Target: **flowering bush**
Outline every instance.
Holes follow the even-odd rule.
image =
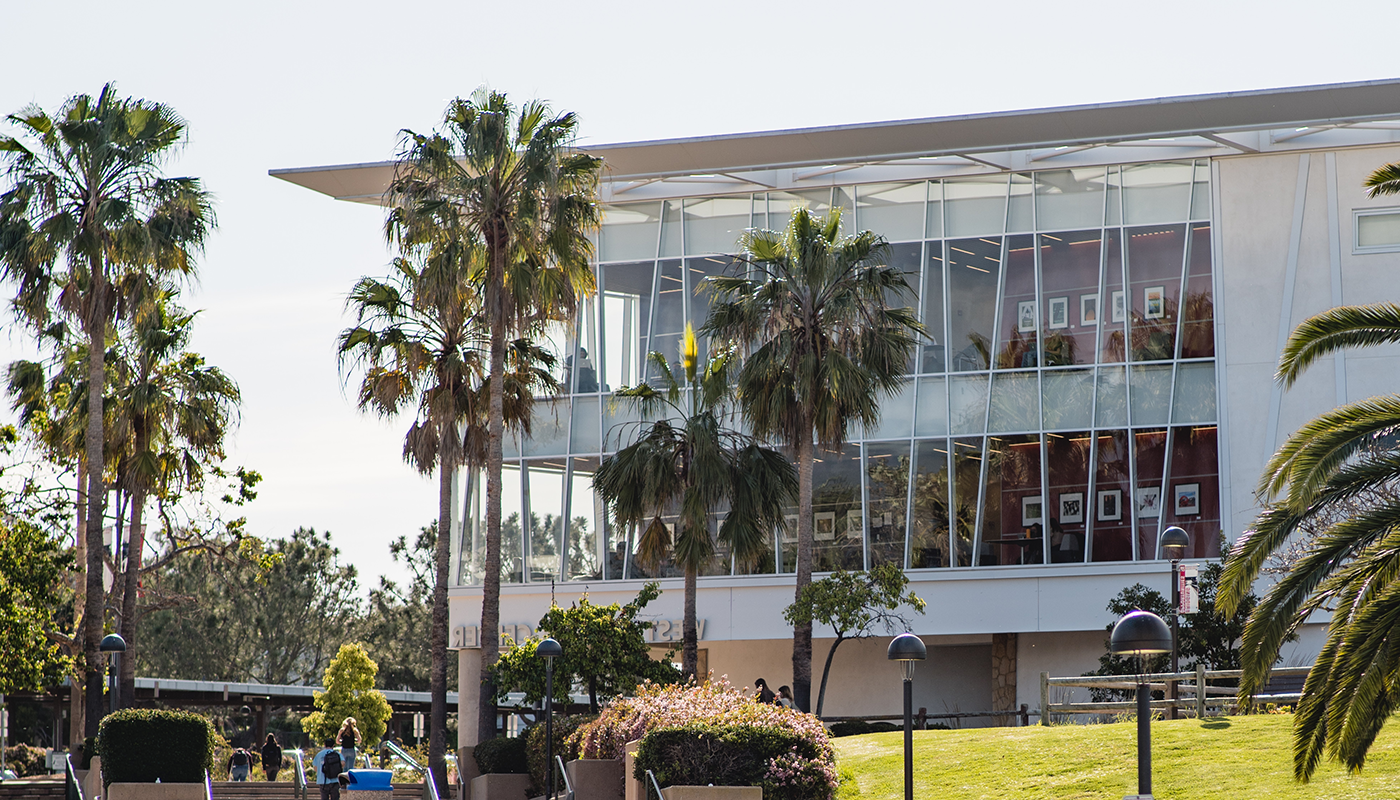
[[[742,728],[766,729],[785,734],[782,750],[765,759],[761,781],[765,786],[765,796],[828,799],[835,790],[837,779],[834,767],[834,752],[823,725],[812,715],[774,705],[759,703],[747,692],[719,679],[708,682],[661,686],[644,684],[633,697],[619,697],[605,707],[596,720],[579,728],[569,739],[583,758],[622,758],[628,742],[641,740],[652,731],[690,726],[709,728],[727,736],[742,735]]]

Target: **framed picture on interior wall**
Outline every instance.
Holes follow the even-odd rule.
[[[1048,327],[1052,329],[1061,329],[1069,326],[1068,307],[1068,297],[1055,297],[1048,300],[1048,310],[1049,320]]]
[[[1125,292],[1121,290],[1111,292],[1111,322],[1116,323],[1123,323],[1126,319]]]
[[[1084,493],[1061,493],[1058,498],[1059,502],[1059,521],[1063,524],[1078,524],[1084,522]]]
[[[784,517],[785,525],[781,532],[781,543],[796,543],[798,536],[797,528],[798,524],[798,519],[796,515],[788,515]]]
[[[1160,487],[1139,487],[1137,497],[1137,513],[1140,518],[1147,517],[1161,517]]]
[[[1191,515],[1196,515],[1200,514],[1199,483],[1179,484],[1174,487],[1175,503],[1175,513],[1180,516]]]
[[[861,512],[857,510],[849,510],[846,517],[847,523],[846,538],[852,540],[861,540],[863,537],[863,518]]]
[[[1164,301],[1164,287],[1158,286],[1144,288],[1144,319],[1160,319],[1165,316]]]
[[[1099,295],[1096,293],[1080,295],[1080,321],[1081,326],[1092,326],[1097,325],[1098,319],[1098,307]]]
[[[1121,506],[1122,490],[1100,490],[1097,495],[1097,521],[1116,521],[1122,519],[1122,510]]]
[[[1017,328],[1018,332],[1033,332],[1037,329],[1036,320],[1036,303],[1033,301],[1022,301],[1018,303]]]
[[[1022,526],[1029,526],[1043,522],[1043,501],[1041,496],[1028,496],[1021,498],[1022,512]]]
[[[818,541],[829,541],[835,539],[835,512],[816,512],[814,515],[814,539]]]

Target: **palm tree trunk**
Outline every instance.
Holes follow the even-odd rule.
[[[446,748],[447,704],[448,585],[451,535],[452,486],[454,466],[445,454],[456,451],[451,440],[456,434],[454,425],[450,423],[444,426],[439,447],[439,507],[438,534],[435,546],[435,580],[433,595],[430,640],[431,661],[430,682],[431,702],[430,715],[429,765],[438,785],[439,794],[448,789],[445,758]]]
[[[796,576],[795,597],[800,600],[803,589],[811,583],[813,555],[813,531],[812,527],[814,448],[811,438],[812,425],[808,424],[803,429],[807,433],[796,443],[799,489]],[[794,625],[792,665],[792,689],[797,707],[804,712],[810,711],[812,644],[812,622],[806,621]]]
[[[686,566],[684,580],[683,643],[682,680],[697,678],[698,659],[697,610],[696,606],[697,594],[697,568],[692,563]]]
[[[488,438],[486,466],[485,542],[486,552],[483,567],[483,591],[480,633],[481,651],[478,732],[479,741],[487,741],[496,737],[495,685],[492,673],[499,651],[503,439],[504,435],[504,387],[506,326],[504,300],[505,241],[503,232],[494,228],[488,230],[487,252],[490,260],[487,288],[487,308],[490,315]]]
[[[103,391],[105,383],[105,314],[94,310],[89,312],[94,319],[89,320],[88,399],[88,413],[85,445],[87,466],[87,514],[86,521],[87,557],[86,592],[84,613],[85,715],[85,736],[95,736],[103,713],[103,673],[99,650],[104,628],[103,549],[103,521],[106,490],[103,479],[104,447]],[[93,259],[93,304],[101,307],[104,290],[99,259]]]
[[[137,613],[136,608],[144,543],[143,510],[146,499],[145,491],[138,488],[132,493],[131,502],[128,554],[122,600],[120,632],[127,644],[127,651],[122,655],[119,681],[122,708],[131,706],[134,698],[135,658],[139,643],[137,633]],[[146,445],[138,442],[137,453]]]
[[[77,478],[75,536],[75,571],[76,575],[73,618],[77,622],[69,654],[76,656],[82,651],[85,639],[83,622],[85,613],[87,562],[87,542],[86,519],[87,515],[85,483],[87,479],[86,458],[85,453],[78,458]],[[85,734],[84,722],[85,708],[83,693],[77,688],[82,677],[81,670],[76,667],[71,675],[72,687],[70,691],[69,726],[69,745],[80,744]]]

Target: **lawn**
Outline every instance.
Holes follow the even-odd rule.
[[[1028,800],[1092,798],[1113,799],[1136,793],[1136,725],[1129,722],[1113,724],[914,732],[915,797],[943,800]],[[1350,776],[1333,762],[1326,762],[1309,784],[1298,784],[1292,779],[1291,715],[1252,716],[1153,722],[1153,793],[1158,800],[1259,797],[1341,800],[1400,796],[1400,734],[1393,721],[1380,735],[1362,772]],[[844,778],[838,800],[903,800],[903,734],[892,732],[834,739],[838,770]]]

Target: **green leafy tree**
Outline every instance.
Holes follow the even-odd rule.
[[[617,391],[617,397],[630,399],[644,420],[634,442],[602,461],[594,477],[593,486],[614,512],[619,528],[640,528],[638,559],[654,568],[669,554],[684,571],[683,653],[682,672],[685,678],[696,677],[698,654],[696,596],[698,572],[714,558],[715,544],[709,519],[725,502],[730,506],[717,534],[741,563],[751,562],[764,548],[782,522],[783,505],[796,493],[796,474],[786,457],[744,434],[725,428],[725,407],[729,400],[731,352],[701,358],[693,329],[687,324],[681,346],[679,375],[675,374],[663,353],[653,352],[648,356],[659,376],[659,388],[647,383]],[[667,513],[678,513],[674,540],[662,517]]]
[[[909,619],[897,611],[906,605],[921,615],[927,603],[911,591],[905,594],[908,579],[900,568],[892,564],[881,564],[866,572],[849,572],[838,570],[827,577],[810,584],[800,592],[796,601],[784,610],[784,618],[793,625],[818,623],[832,627],[836,637],[825,660],[815,712],[817,718],[822,715],[830,668],[837,649],[844,641],[873,636],[877,627],[882,627],[887,634],[909,629]]]
[[[1388,655],[1400,627],[1400,596],[1394,577],[1400,566],[1400,474],[1400,451],[1394,431],[1400,427],[1400,395],[1392,394],[1346,404],[1321,415],[1294,432],[1270,459],[1258,486],[1266,508],[1238,541],[1225,570],[1221,591],[1223,607],[1235,608],[1272,556],[1286,549],[1313,521],[1324,520],[1324,527],[1303,544],[1303,551],[1251,612],[1244,634],[1241,697],[1254,693],[1265,684],[1283,642],[1313,613],[1330,613],[1327,638],[1305,682],[1295,717],[1294,773],[1299,780],[1308,780],[1325,754],[1358,771],[1379,731],[1400,704],[1400,662]],[[1282,354],[1277,377],[1290,387],[1307,367],[1325,356],[1348,348],[1400,342],[1400,305],[1341,306],[1308,318],[1291,334]],[[1373,194],[1394,193],[1396,186],[1384,175],[1393,165],[1372,175]]]
[[[878,425],[880,398],[897,390],[923,330],[913,309],[895,304],[914,293],[902,272],[884,263],[889,248],[884,238],[868,230],[842,238],[839,208],[820,221],[806,208],[795,209],[784,233],[750,229],[739,240],[746,275],[708,277],[716,296],[705,330],[749,353],[737,377],[737,388],[744,415],[756,436],[782,441],[795,451],[799,482],[795,599],[811,581],[813,554],[813,473],[816,447],[839,451],[846,441],[850,424]],[[792,688],[799,709],[810,709],[812,645],[810,621],[794,625]]]
[[[602,160],[571,150],[579,122],[573,113],[552,114],[545,103],[531,102],[518,109],[503,94],[482,89],[469,100],[457,98],[449,105],[439,132],[427,135],[405,131],[406,143],[388,194],[395,210],[392,224],[404,227],[406,239],[476,249],[483,257],[472,283],[479,295],[471,307],[480,314],[488,331],[488,375],[506,374],[508,343],[548,319],[571,319],[578,299],[594,291],[589,233],[597,227],[600,215],[596,194]],[[481,633],[481,673],[488,676],[498,656],[503,444],[507,425],[505,382],[492,380],[487,394],[485,540]],[[430,767],[445,778],[445,677],[435,675]],[[496,737],[495,689],[486,684],[479,695],[478,734],[483,741]]]
[[[88,343],[88,408],[102,408],[107,341],[116,318],[142,305],[156,282],[194,273],[194,259],[214,221],[209,198],[196,178],[165,178],[161,169],[185,137],[185,123],[172,109],[159,103],[119,97],[110,83],[97,96],[75,95],[53,117],[34,105],[7,117],[22,135],[0,138],[0,156],[7,164],[11,187],[0,196],[0,273],[17,287],[15,309],[37,330],[46,330],[55,314],[76,322]],[[86,726],[88,735],[96,735],[102,708],[102,675],[98,647],[103,634],[102,547],[88,547],[84,623]],[[104,414],[92,413],[86,417],[86,541],[101,542],[107,488],[103,474]]]
[[[564,653],[555,665],[555,701],[567,703],[570,690],[577,685],[589,694],[591,711],[597,712],[600,703],[618,695],[631,694],[642,682],[673,683],[680,677],[667,658],[661,662],[651,657],[644,633],[652,627],[652,622],[637,619],[639,613],[660,594],[658,583],[648,582],[635,599],[626,604],[593,605],[585,595],[566,609],[554,606],[539,621],[538,630],[559,642]],[[512,646],[501,654],[494,668],[495,702],[511,691],[524,691],[528,703],[538,702],[546,695],[546,661],[535,653],[539,639],[531,639]]]
[[[0,694],[24,691],[41,691],[44,687],[58,683],[71,667],[71,658],[65,655],[51,636],[54,608],[62,602],[64,577],[72,561],[71,554],[34,522],[7,511],[0,515]]]
[[[378,666],[359,643],[349,643],[341,646],[325,671],[323,682],[326,690],[314,692],[313,701],[316,709],[301,720],[302,727],[315,743],[335,736],[346,717],[353,717],[363,738],[363,747],[367,750],[376,746],[385,731],[392,710],[383,694],[374,687]]]

